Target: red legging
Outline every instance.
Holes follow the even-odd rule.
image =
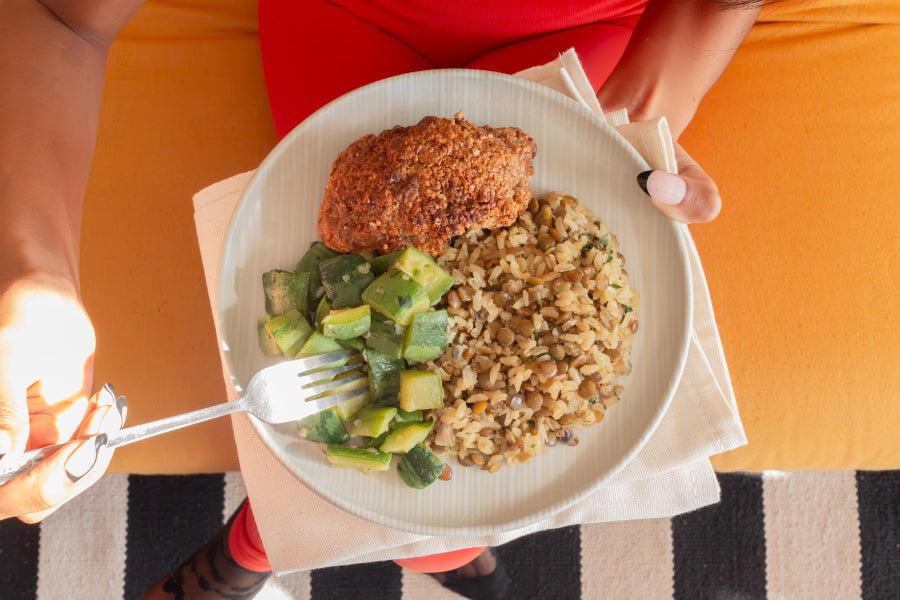
[[[390,76],[437,68],[472,68],[511,74],[527,68],[549,62],[568,49],[574,47],[591,82],[597,87],[604,82],[622,54],[647,0],[600,2],[593,0],[344,0],[260,0],[259,5],[260,44],[269,99],[279,140],[315,110],[349,91]],[[420,572],[451,571],[473,560],[485,547],[481,547],[395,561],[403,567]]]

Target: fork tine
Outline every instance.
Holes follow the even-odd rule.
[[[359,362],[353,362],[340,367],[314,373],[307,373],[302,375],[298,375],[297,383],[304,387],[310,384],[329,379],[339,374],[356,369],[363,365]]]
[[[337,394],[324,396],[302,403],[302,406],[308,410],[307,414],[314,414],[337,406],[347,401],[365,394],[369,391],[367,387],[363,387],[345,391]]]
[[[359,372],[347,377],[340,379],[334,379],[317,385],[313,385],[303,388],[303,391],[308,395],[307,397],[312,398],[329,391],[368,376],[364,373]],[[368,387],[363,388],[368,390]]]
[[[315,368],[327,365],[343,358],[349,358],[358,353],[357,350],[344,350],[323,354],[306,357],[293,361],[298,373],[303,374]]]

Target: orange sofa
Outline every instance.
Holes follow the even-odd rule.
[[[718,182],[725,206],[715,223],[691,227],[704,264],[749,445],[713,459],[717,470],[815,470],[900,468],[900,370],[895,365],[900,349],[900,317],[895,298],[900,295],[900,210],[890,194],[900,147],[900,8],[891,2],[828,1],[768,8],[680,141]],[[148,2],[112,47],[104,93],[99,137],[85,208],[82,261],[82,294],[99,336],[95,381],[112,381],[128,398],[132,424],[223,401],[225,394],[193,220],[192,195],[209,184],[257,166],[276,142],[268,106],[259,52],[255,0],[191,0],[176,4]],[[185,473],[238,469],[229,420],[219,420],[118,450],[111,470],[139,473]]]

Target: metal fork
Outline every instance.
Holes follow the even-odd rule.
[[[247,412],[265,422],[273,425],[297,420],[328,409],[368,392],[368,386],[329,394],[335,389],[368,376],[361,371],[339,379],[333,379],[338,375],[362,367],[362,362],[352,362],[337,367],[316,371],[331,364],[361,355],[355,350],[343,350],[336,352],[306,357],[264,368],[252,377],[242,397],[236,400],[127,428],[81,439],[94,439],[97,450],[122,446],[178,429],[237,412]],[[16,454],[9,453],[0,460],[0,485],[30,470],[39,464],[53,451],[72,441]]]

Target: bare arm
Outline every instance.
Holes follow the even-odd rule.
[[[691,121],[702,99],[722,74],[759,15],[759,4],[728,9],[710,0],[650,0],[621,59],[596,96],[606,111],[627,108],[633,122],[665,115],[673,136],[677,140]],[[672,219],[685,223],[709,222],[717,216],[722,204],[716,185],[700,166],[676,143],[675,148],[679,175],[657,171],[642,173],[637,180],[658,210]]]
[[[727,9],[709,0],[650,0],[621,59],[597,95],[605,111],[627,107],[634,121],[665,115],[676,140],[686,128],[703,97],[722,74],[758,16],[759,5]]]
[[[80,432],[97,433],[122,426],[119,416],[109,417],[110,403],[99,403],[91,393],[95,341],[93,329],[80,301],[78,266],[82,207],[97,131],[100,101],[107,52],[115,36],[141,4],[139,0],[0,0],[0,454],[63,442]],[[26,521],[38,521],[99,479],[111,456],[92,456],[92,449],[74,442],[59,450],[31,472],[0,486],[0,519],[16,515]]]
[[[42,3],[35,0],[5,0],[0,3],[0,212],[4,217],[0,222],[0,278],[13,277],[31,270],[47,272],[70,281],[77,287],[78,275],[78,252],[82,207],[97,131],[101,93],[107,52],[116,34],[141,4],[142,0],[58,0]]]

